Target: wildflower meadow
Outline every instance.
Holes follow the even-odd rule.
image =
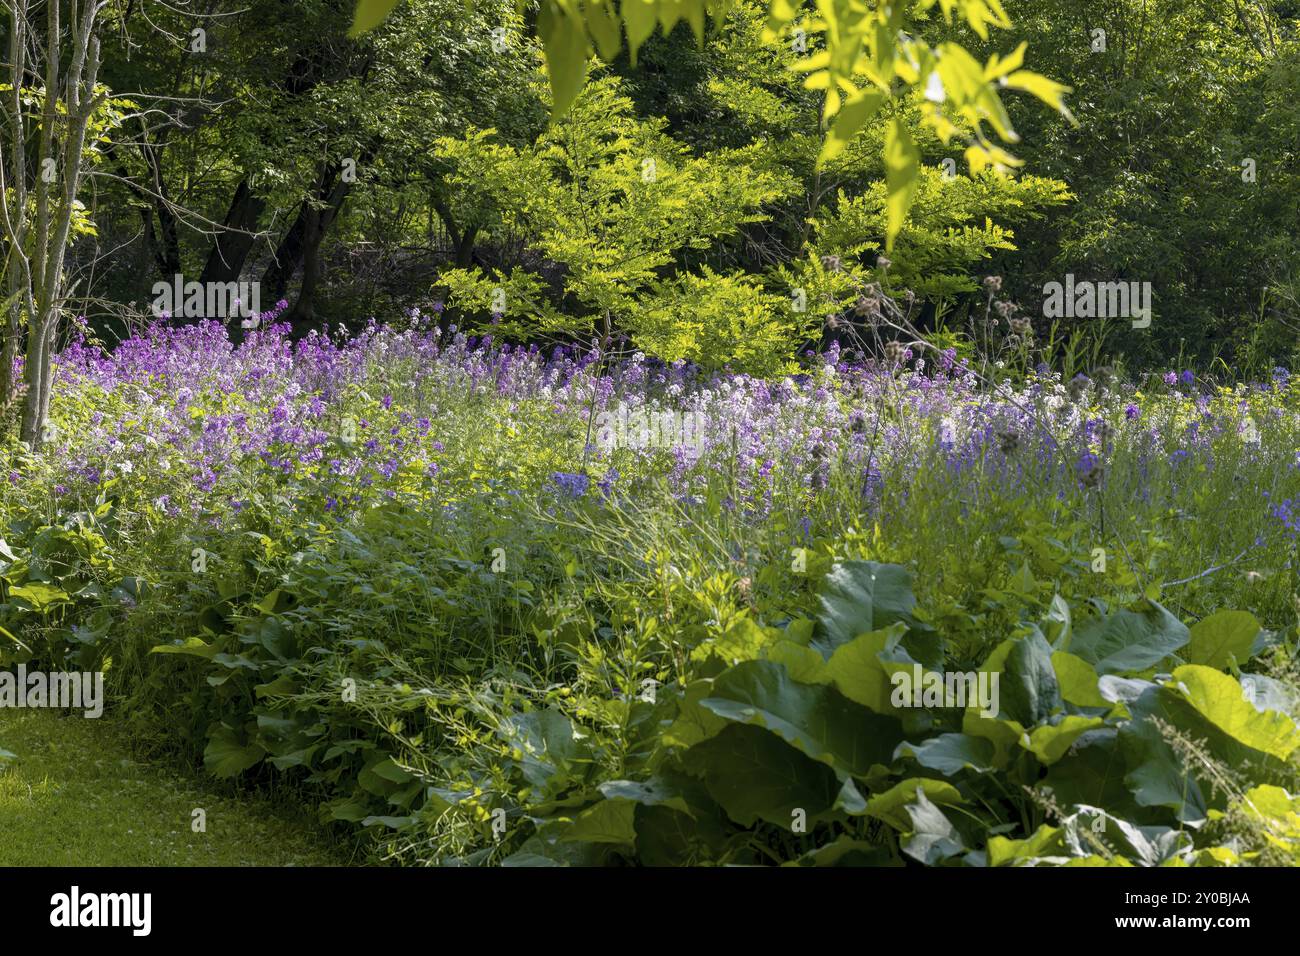
[[[8,2],[3,206],[6,318],[0,324],[0,856],[2,864],[431,867],[1257,868],[1300,865],[1300,314],[1297,310],[1300,11],[1291,3],[1185,5],[953,2],[822,4],[389,2],[266,4],[219,16],[182,4]],[[51,926],[75,926],[99,905],[86,878],[51,903]]]

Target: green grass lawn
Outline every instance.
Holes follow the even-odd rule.
[[[261,798],[222,796],[215,792],[212,782],[174,768],[143,764],[133,759],[125,733],[110,715],[96,720],[62,716],[53,711],[0,709],[0,750],[17,755],[15,760],[0,755],[0,866],[47,865],[106,866],[247,866],[334,865],[348,862],[306,815],[276,806]],[[206,832],[192,832],[192,813],[197,807],[206,811]]]

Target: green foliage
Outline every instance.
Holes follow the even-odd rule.
[[[497,277],[478,270],[450,270],[442,275],[457,308],[494,314],[490,324],[505,334],[523,337],[564,332],[572,336],[628,334],[637,346],[669,359],[690,358],[705,364],[765,372],[780,370],[806,331],[776,308],[777,299],[743,276],[716,275],[703,261],[716,241],[735,235],[743,225],[765,221],[763,208],[794,189],[789,177],[760,165],[757,147],[718,150],[698,157],[666,135],[663,122],[639,121],[615,77],[592,81],[565,117],[526,150],[498,144],[486,132],[437,144],[451,169],[448,179],[455,189],[490,207],[503,224],[522,233],[551,268],[563,272],[552,288],[543,273],[518,268]]]
[[[801,5],[786,0],[772,0],[764,36],[770,43],[795,30],[796,54],[810,54],[791,64],[791,70],[806,74],[805,88],[825,92],[822,116],[829,129],[820,159],[833,159],[888,99],[917,99],[923,121],[946,145],[956,136],[968,142],[964,153],[974,173],[990,167],[1002,172],[1020,163],[985,134],[986,123],[1003,142],[1018,139],[998,92],[1001,87],[1027,92],[1070,118],[1061,96],[1069,89],[1023,67],[1026,43],[1005,57],[991,56],[983,68],[961,45],[951,42],[934,47],[914,36],[913,29],[938,4],[947,23],[958,14],[981,39],[988,40],[990,27],[1009,28],[1011,24],[998,0],[923,0],[921,4],[881,3],[873,8],[818,5],[816,13],[803,21]],[[575,102],[586,76],[588,58],[593,47],[607,63],[622,49],[622,29],[626,27],[631,58],[659,24],[666,35],[683,19],[703,44],[706,17],[720,28],[732,4],[726,0],[624,0],[615,13],[613,0],[584,4],[542,0],[536,27],[545,52],[553,99],[552,118],[563,116]],[[909,130],[896,120],[889,125],[883,154],[887,175],[886,248],[891,248],[910,206],[921,157]],[[385,17],[393,4],[368,0],[358,5],[353,31],[365,30]],[[807,36],[821,36],[823,48],[812,52],[805,41]]]
[[[1187,664],[1154,679],[1146,666],[1124,667],[1116,653],[1105,671],[1050,645],[1043,635],[1059,629],[1024,622],[989,655],[981,670],[1001,677],[1000,710],[987,716],[975,700],[919,705],[889,689],[894,674],[933,673],[899,644],[919,628],[906,572],[895,566],[849,561],[831,570],[820,616],[775,629],[751,656],[715,674],[662,688],[657,695],[616,702],[618,740],[591,720],[600,703],[581,697],[517,713],[547,724],[523,757],[517,749],[492,762],[492,790],[485,777],[440,788],[463,793],[455,807],[438,806],[437,814],[504,808],[509,845],[468,852],[465,858],[525,865],[633,861],[649,864],[782,862],[795,865],[900,864],[907,858],[933,865],[1219,865],[1296,852],[1290,799],[1262,811],[1258,799],[1210,796],[1212,773],[1177,755],[1165,738],[1208,735],[1209,753],[1255,779],[1277,775],[1294,782],[1300,733],[1291,714],[1256,709],[1236,679],[1207,666]],[[1254,841],[1230,850],[1187,828],[1241,814],[1242,806],[1260,808]],[[1138,666],[1151,637],[1133,630],[1121,609],[1090,623]],[[793,652],[811,637],[828,643],[809,662]],[[1234,626],[1218,615],[1197,625],[1207,637]],[[875,669],[878,690],[864,693],[863,676]],[[829,848],[853,848],[853,860]]]

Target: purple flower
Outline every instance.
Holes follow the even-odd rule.
[[[1180,377],[1183,384],[1190,385],[1194,383],[1195,378],[1194,373],[1190,370],[1184,370]]]
[[[1131,421],[1137,420],[1140,416],[1140,408],[1135,404],[1130,403],[1126,407],[1124,413],[1126,420]]]
[[[573,498],[580,498],[587,492],[590,482],[588,476],[584,474],[557,472],[552,474],[551,478],[555,485],[565,494]]]
[[[1290,537],[1295,538],[1300,530],[1300,516],[1295,515],[1293,499],[1288,498],[1272,509],[1272,516],[1279,521],[1288,532]]]

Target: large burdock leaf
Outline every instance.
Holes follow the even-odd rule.
[[[1148,602],[1148,606],[1142,611],[1121,610],[1090,622],[1075,631],[1069,651],[1093,665],[1100,674],[1116,674],[1140,672],[1153,667],[1188,643],[1190,637],[1189,628],[1156,602]]]
[[[823,673],[845,697],[878,713],[887,714],[895,712],[891,702],[893,691],[892,674],[901,669],[911,674],[914,662],[900,644],[907,627],[899,621],[882,630],[862,634],[836,648],[829,660],[823,666]]]
[[[654,777],[642,782],[626,780],[607,781],[599,785],[598,790],[609,800],[626,800],[646,806],[664,806],[690,816],[694,815],[684,795],[674,783],[663,777]]]
[[[38,612],[42,613],[59,604],[70,602],[70,595],[65,591],[53,585],[35,581],[22,585],[10,586],[9,593],[10,598],[20,599],[30,605]]]
[[[1076,706],[1109,708],[1111,704],[1099,691],[1099,676],[1092,665],[1076,655],[1061,651],[1056,651],[1050,657],[1056,675],[1062,698]]]
[[[781,738],[756,726],[733,724],[716,736],[690,749],[684,758],[687,769],[703,778],[709,794],[731,819],[743,826],[750,826],[760,819],[784,827],[790,827],[795,811],[802,811],[809,819],[827,811],[834,805],[841,786],[834,771],[785,743]]]
[[[1044,781],[1045,786],[1060,807],[1067,810],[1076,805],[1102,806],[1119,815],[1142,822],[1145,818],[1125,783],[1126,765],[1119,748],[1118,731],[1112,727],[1088,731],[1078,737],[1064,757],[1052,764]]]
[[[966,803],[960,792],[952,785],[944,781],[930,778],[910,778],[899,783],[888,790],[869,799],[866,810],[867,815],[879,819],[901,832],[910,829],[911,820],[906,809],[907,804],[917,801],[920,793],[937,805],[956,806]]]
[[[1105,847],[1142,866],[1159,866],[1171,861],[1185,858],[1193,849],[1191,835],[1184,830],[1178,830],[1165,826],[1138,826],[1115,816],[1098,807],[1081,804],[1074,813],[1064,818],[1062,824],[1068,846],[1074,856],[1083,857],[1099,853]]]
[[[902,852],[927,865],[934,865],[967,851],[961,835],[939,807],[929,799],[923,789],[917,789],[914,801],[906,804],[904,808],[910,819],[910,833],[901,843]]]
[[[1197,664],[1219,669],[1226,668],[1234,659],[1239,665],[1248,660],[1261,627],[1257,619],[1248,612],[1222,609],[1190,627],[1190,639],[1183,655],[1189,664]]]
[[[781,665],[768,661],[747,661],[731,668],[715,679],[710,697],[700,702],[700,706],[729,721],[761,727],[814,760],[833,768],[837,773],[865,776],[875,764],[889,764],[895,746],[902,738],[902,726],[896,719],[866,711],[831,686],[798,684]]]
[[[1035,628],[1027,634],[1004,641],[992,652],[979,671],[998,675],[997,690],[999,716],[1016,722],[1030,728],[1064,709],[1053,661],[1051,648],[1041,633]],[[968,705],[968,711],[981,709],[978,705]],[[991,692],[993,686],[990,676],[988,685]]]
[[[209,732],[209,740],[204,752],[204,763],[207,770],[219,777],[233,777],[252,767],[262,760],[266,753],[265,749],[258,744],[245,742],[238,732],[221,724],[216,724]]]
[[[1152,722],[1143,718],[1127,722],[1120,728],[1118,738],[1128,771],[1124,779],[1138,805],[1146,807],[1165,807],[1173,810],[1177,819],[1193,826],[1200,826],[1206,819],[1208,810],[1205,798],[1197,781],[1183,766],[1180,760]],[[1160,688],[1152,688],[1144,706],[1154,706],[1154,699]]]
[[[827,575],[820,599],[819,632],[810,645],[828,659],[836,648],[861,634],[881,630],[899,621],[910,627],[916,623],[912,613],[916,605],[909,572],[901,566],[867,561],[850,561],[836,564]],[[938,669],[943,661],[927,660],[912,654],[919,662],[932,669]]]
[[[946,776],[952,776],[968,768],[982,773],[991,769],[994,748],[991,740],[960,733],[944,733],[917,743],[904,742],[897,747],[895,757],[910,757],[923,767],[934,770]]]
[[[156,645],[149,649],[151,653],[195,656],[210,660],[219,652],[218,648],[208,644],[198,637],[192,637],[176,643]]]
[[[1182,692],[1189,703],[1216,727],[1244,746],[1286,762],[1300,744],[1300,729],[1290,717],[1278,711],[1261,712],[1246,698],[1241,685],[1236,679],[1213,668],[1197,665],[1184,665],[1173,672],[1173,686]]]
[[[1079,737],[1088,731],[1101,728],[1104,723],[1103,718],[1072,715],[1061,718],[1058,723],[1042,725],[1033,729],[1026,738],[1021,738],[1021,746],[1033,753],[1044,766],[1049,766],[1060,760]]]
[[[586,766],[587,746],[575,735],[571,722],[563,713],[552,707],[541,710],[517,714],[503,721],[497,730],[498,736],[515,751],[524,777],[532,786],[543,787],[568,780],[571,772],[579,772]]]
[[[1063,831],[1043,823],[1029,838],[1015,841],[1002,836],[992,836],[987,843],[987,865],[991,867],[1029,865],[1039,862],[1058,865],[1068,860],[1069,852]]]
[[[636,802],[625,799],[605,799],[581,811],[568,826],[561,828],[559,838],[560,842],[579,842],[633,845],[637,836],[634,823]]]

